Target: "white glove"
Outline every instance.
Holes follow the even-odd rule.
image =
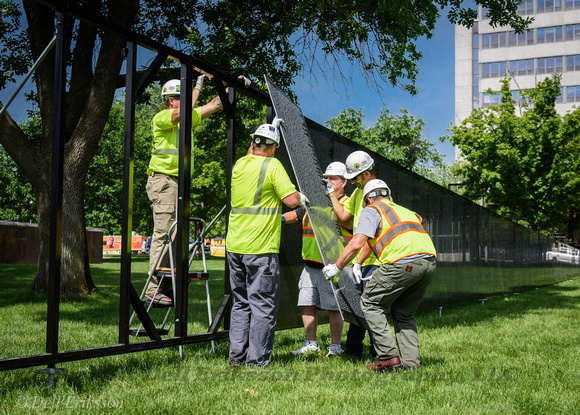
[[[322,179],[323,184],[326,186],[326,190],[327,194],[330,194],[334,192],[334,190],[331,182],[327,179]]]
[[[201,91],[207,78],[208,77],[204,74],[198,76],[197,79],[194,89],[199,89],[197,90]]]
[[[243,75],[239,75],[237,79],[242,80],[240,81],[244,82],[244,86],[247,88],[251,85],[251,81],[246,77]]]
[[[353,274],[355,281],[357,284],[361,284],[362,278],[362,271],[361,266],[359,263],[355,263],[353,267]]]
[[[275,116],[272,122],[272,124],[275,128],[279,128],[279,126],[285,121],[277,116]]]
[[[309,200],[304,194],[299,192],[300,199],[298,203],[300,206],[304,207],[308,204],[310,203]]]
[[[322,271],[326,279],[329,280],[340,273],[340,269],[335,265],[337,264],[329,264],[324,267]]]

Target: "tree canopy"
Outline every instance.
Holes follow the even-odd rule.
[[[434,181],[444,187],[453,180],[450,167],[444,160],[443,155],[438,152],[432,142],[421,136],[426,123],[421,119],[417,119],[409,113],[408,109],[399,109],[400,114],[394,114],[384,107],[374,125],[365,127],[363,109],[357,110],[350,108],[340,112],[338,116],[330,119],[325,123],[327,127],[347,138],[377,153],[406,168]]]
[[[557,74],[538,83],[537,88],[522,92],[520,109],[510,90],[510,78],[503,78],[500,91],[490,91],[486,93],[499,93],[500,105],[474,109],[471,115],[460,124],[452,127],[451,142],[461,150],[461,163],[455,170],[464,186],[464,194],[484,194],[486,203],[499,203],[505,211],[516,211],[518,216],[529,218],[529,223],[537,223],[567,231],[569,237],[577,239],[580,185],[580,109],[575,109],[562,117],[556,112],[555,104],[560,92],[561,75]]]

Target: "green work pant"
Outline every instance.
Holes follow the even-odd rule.
[[[414,315],[432,279],[436,265],[435,257],[431,257],[403,264],[386,264],[374,271],[361,297],[361,307],[369,327],[378,360],[386,360],[399,356],[404,366],[408,368],[420,368],[419,345],[416,321]],[[397,342],[396,346],[387,318],[389,312],[393,321]]]

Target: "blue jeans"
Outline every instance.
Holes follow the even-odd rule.
[[[348,330],[345,346],[345,354],[353,356],[362,356],[363,348],[363,343],[367,330],[351,323]],[[361,268],[363,278],[370,276],[378,266],[374,265],[368,265]],[[369,352],[370,355],[374,357],[377,355],[371,340],[371,346]],[[362,281],[362,290],[363,292],[368,281]]]

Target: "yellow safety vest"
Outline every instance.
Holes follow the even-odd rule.
[[[384,198],[382,201],[368,206],[377,210],[381,217],[381,229],[379,235],[374,239],[369,240],[369,244],[378,259],[382,263],[393,263],[405,257],[413,255],[424,254],[436,256],[436,251],[431,239],[422,225],[422,219],[419,215],[412,211],[396,204]]]
[[[312,228],[311,223],[307,214],[305,214],[302,221],[303,232],[302,245],[302,256],[304,260],[315,262],[322,264],[324,264],[319,248],[316,242],[314,232]],[[348,244],[352,238],[352,233],[341,225],[340,226],[341,233],[346,244]],[[338,199],[341,203],[348,198],[345,194]]]

